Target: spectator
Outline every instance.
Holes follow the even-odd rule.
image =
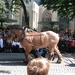
[[[37,58],[30,61],[27,66],[27,74],[30,75],[47,75],[49,71],[50,65],[49,61],[48,60],[48,59],[41,57],[39,58]]]
[[[58,45],[60,52],[64,52],[65,48],[65,42],[64,38],[60,38]]]
[[[10,53],[12,52],[11,47],[11,42],[6,42],[4,46],[4,50],[7,54],[7,52]]]
[[[70,52],[74,53],[75,51],[75,41],[74,38],[71,42],[70,40]]]
[[[69,40],[70,39],[66,38],[64,40],[65,43],[64,44],[65,52],[70,52],[69,49]]]
[[[35,28],[32,30],[37,31]]]
[[[3,28],[0,28],[0,36],[1,34],[3,38]]]
[[[12,52],[13,52],[17,53],[19,49],[18,41],[15,39],[16,40],[12,41],[12,47],[11,45]]]
[[[0,52],[2,52],[3,48],[3,42],[2,35],[0,35]]]
[[[23,47],[21,45],[19,41],[17,44],[19,47],[18,53],[19,52],[20,53],[24,53],[25,52]]]
[[[73,37],[75,41],[75,32],[74,30]]]
[[[45,57],[45,56],[47,52],[44,48],[40,48],[39,51],[39,52],[41,55],[41,56]]]

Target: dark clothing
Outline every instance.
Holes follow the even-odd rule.
[[[70,52],[73,53],[75,52],[75,42],[74,41],[70,41]]]
[[[65,43],[64,38],[62,41],[60,38],[58,45],[60,52],[64,52],[65,50]]]
[[[17,53],[18,53],[19,47],[18,45],[14,46],[13,44],[11,48],[12,50],[12,52]]]
[[[32,49],[30,53],[34,55],[35,58],[39,57],[38,56],[36,52],[37,52],[34,48],[33,51]]]
[[[69,43],[69,40],[64,40],[65,44],[64,46],[65,48],[65,52],[70,52],[69,49],[70,46],[69,45],[70,41]]]
[[[7,43],[7,41],[4,45],[4,51],[7,52],[12,52],[11,49],[11,43]]]
[[[75,35],[73,35],[73,39],[75,40]]]
[[[41,56],[45,57],[45,56],[47,52],[45,49],[41,48],[40,50],[39,48],[39,53],[40,51]]]

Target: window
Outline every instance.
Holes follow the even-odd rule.
[[[43,13],[42,21],[45,22],[50,22],[51,20],[50,13],[51,12],[47,11]]]
[[[59,17],[59,22],[62,23],[58,26],[61,28],[68,28],[69,26],[69,18],[67,17]]]

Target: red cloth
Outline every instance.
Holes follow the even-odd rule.
[[[71,41],[70,44],[71,47],[75,47],[75,41]]]

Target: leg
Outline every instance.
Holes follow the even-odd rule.
[[[25,53],[25,57],[27,57],[22,61],[27,64],[29,61],[33,59],[30,55],[31,54],[26,55]]]
[[[54,52],[49,52],[49,58],[48,58],[51,62],[54,58]]]
[[[31,54],[29,54],[31,50],[30,51],[30,47],[29,49],[23,49],[25,50],[25,54],[26,60],[25,58],[24,62],[28,62],[33,59],[30,55]]]
[[[34,49],[29,53],[33,54],[36,59],[38,56],[36,53],[36,50]]]
[[[30,53],[33,47],[32,44],[25,44],[27,45],[23,46],[23,48],[25,52],[25,57],[26,57],[24,61],[27,62],[28,62],[32,59],[33,59],[30,55]]]
[[[55,51],[55,52],[58,56],[58,58],[57,63],[61,63],[62,59],[62,56],[60,52],[56,47],[54,51]]]
[[[49,50],[49,58],[48,58],[51,62],[53,60],[54,56],[54,49],[50,47]]]

